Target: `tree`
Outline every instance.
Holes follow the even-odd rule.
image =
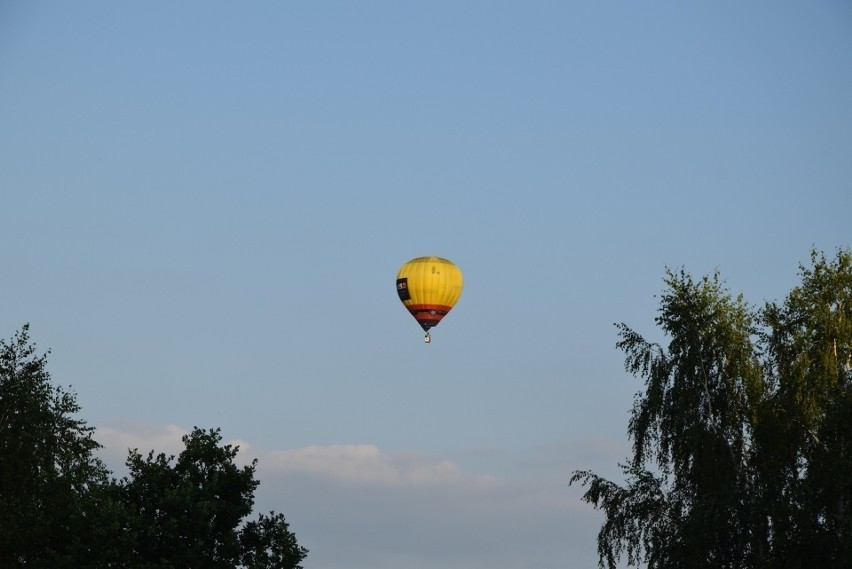
[[[598,535],[599,565],[613,568],[624,553],[630,566],[645,563],[650,567],[720,567],[724,568],[852,566],[852,517],[849,502],[852,491],[852,320],[852,253],[840,249],[832,262],[814,251],[811,268],[801,267],[802,281],[780,306],[770,302],[758,311],[730,294],[717,274],[697,280],[684,272],[667,271],[657,323],[669,341],[666,347],[653,343],[622,323],[618,328],[627,371],[644,379],[645,389],[637,395],[627,428],[634,447],[629,461],[621,466],[626,479],[623,486],[586,471],[576,471],[571,479],[588,487],[583,499],[603,511],[606,519]]]
[[[186,448],[177,457],[151,453],[145,459],[135,450],[131,451],[127,463],[130,473],[120,484],[125,501],[132,511],[128,528],[135,537],[131,567],[184,567],[231,568],[235,567],[297,569],[307,554],[306,549],[298,545],[283,516],[272,511],[269,516],[260,515],[257,521],[243,524],[243,519],[252,511],[254,491],[259,484],[254,477],[257,460],[240,468],[234,461],[240,449],[230,445],[220,445],[221,435],[218,429],[205,431],[196,427],[191,433],[182,438]]]
[[[52,385],[46,366],[46,355],[39,355],[29,339],[29,326],[25,325],[10,341],[0,340],[0,559],[13,566],[45,567],[82,566],[69,560],[76,552],[89,554],[98,541],[88,539],[99,532],[99,512],[104,496],[101,492],[108,480],[108,470],[92,453],[100,446],[92,437],[94,429],[75,416],[80,410],[74,393]]]
[[[767,498],[772,523],[769,538],[778,543],[773,557],[803,566],[852,566],[852,384],[852,251],[839,251],[832,263],[813,252],[811,268],[801,267],[802,285],[793,290],[783,304],[768,303],[761,315],[765,328],[760,337],[766,352],[766,382],[773,387],[772,396],[767,399],[763,416],[768,420],[757,431],[757,448],[772,491]]]
[[[257,521],[243,521],[251,513],[258,481],[254,477],[257,460],[241,468],[234,463],[239,448],[221,444],[220,430],[195,429],[183,439],[185,447],[173,465],[174,458],[150,452],[145,460],[135,449],[128,455],[129,476],[117,482],[93,452],[101,446],[93,439],[94,429],[75,416],[81,411],[74,393],[53,385],[46,368],[47,356],[38,354],[30,339],[27,324],[8,343],[0,339],[0,567],[54,568],[126,568],[130,569],[179,567],[273,569],[300,569],[308,550],[298,545],[282,514],[259,515]]]
[[[240,533],[241,555],[241,565],[246,568],[257,569],[297,568],[306,555],[308,550],[298,546],[294,535],[289,530],[283,515],[270,512],[269,516],[259,514],[257,521],[248,522]]]

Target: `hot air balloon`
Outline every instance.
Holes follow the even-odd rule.
[[[407,262],[399,269],[396,282],[398,296],[406,308],[422,327],[425,332],[425,343],[431,343],[430,329],[439,324],[455,305],[462,293],[463,279],[460,269],[449,260],[437,257],[418,257]]]

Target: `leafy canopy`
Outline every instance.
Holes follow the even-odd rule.
[[[74,393],[52,385],[45,355],[39,355],[30,340],[27,324],[8,342],[0,339],[0,567],[65,568],[203,568],[300,569],[308,550],[299,546],[283,515],[271,512],[248,522],[254,503],[256,461],[241,467],[235,462],[239,447],[223,445],[219,429],[195,429],[183,438],[184,449],[177,458],[151,452],[145,457],[133,449],[127,459],[129,475],[121,480],[114,479],[104,465],[92,453],[101,446],[93,439],[94,429],[76,415],[81,411]]]
[[[768,567],[852,566],[852,322],[852,252],[841,248],[832,260],[814,251],[810,266],[800,266],[801,282],[782,303],[768,303],[758,310],[730,294],[718,274],[697,280],[685,272],[667,270],[656,323],[669,342],[666,346],[650,342],[625,324],[618,325],[620,339],[616,346],[624,352],[626,370],[644,380],[644,390],[637,394],[627,427],[633,454],[622,467],[626,484],[620,485],[588,471],[576,471],[571,479],[588,487],[583,499],[603,511],[606,517],[598,536],[599,566],[613,568],[624,555],[630,566],[743,568]]]

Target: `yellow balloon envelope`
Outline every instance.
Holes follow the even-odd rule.
[[[400,269],[397,275],[397,292],[403,304],[426,332],[426,342],[430,342],[429,330],[440,322],[455,305],[461,295],[463,287],[463,278],[460,269],[449,260],[437,257],[418,257],[407,262]]]

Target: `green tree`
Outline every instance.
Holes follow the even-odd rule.
[[[282,514],[271,513],[248,522],[243,519],[251,513],[258,481],[254,479],[256,461],[242,468],[233,463],[239,448],[221,444],[220,431],[195,429],[183,439],[185,447],[173,465],[174,458],[151,452],[145,460],[136,450],[128,453],[129,476],[118,482],[93,452],[101,446],[93,439],[94,429],[76,416],[80,410],[74,393],[52,385],[45,355],[39,355],[29,338],[29,327],[25,325],[9,342],[0,339],[0,568],[12,567],[47,568],[203,568],[300,569],[308,550],[298,545]]]
[[[625,369],[645,380],[645,389],[637,395],[627,428],[634,452],[623,468],[626,483],[622,486],[588,471],[576,471],[571,479],[588,487],[583,499],[603,511],[606,519],[598,535],[599,565],[613,568],[625,553],[629,565],[646,564],[650,567],[721,567],[726,568],[852,566],[852,529],[849,500],[852,495],[852,380],[850,376],[852,349],[852,253],[841,249],[832,262],[814,252],[811,267],[801,267],[802,284],[792,290],[784,305],[769,303],[758,311],[730,294],[717,275],[696,280],[686,273],[668,271],[656,323],[669,341],[667,347],[648,341],[624,324],[619,325],[619,348],[626,353]]]
[[[298,546],[294,534],[290,532],[283,515],[272,512],[267,516],[260,513],[257,520],[246,523],[240,533],[241,555],[241,565],[246,568],[257,569],[298,568],[306,555],[308,550]]]
[[[131,451],[127,463],[130,475],[120,483],[125,501],[132,511],[128,528],[136,540],[130,564],[134,567],[174,567],[231,568],[235,567],[297,569],[308,551],[298,545],[283,516],[271,512],[269,517],[261,514],[256,522],[243,523],[243,519],[252,512],[254,492],[259,483],[254,477],[257,460],[242,468],[234,462],[239,449],[230,445],[221,445],[221,431],[196,429],[182,438],[186,448],[177,457],[151,453],[144,459],[137,450]]]
[[[764,424],[759,426],[755,437],[760,469],[765,473],[767,508],[771,522],[766,536],[775,545],[772,558],[777,566],[852,566],[852,380],[852,253],[841,250],[831,262],[813,252],[811,267],[801,267],[802,283],[791,291],[783,304],[768,303],[760,315],[765,329],[761,333],[761,343],[766,352],[765,365],[766,381],[773,391],[763,409]]]
[[[98,538],[109,525],[103,517],[108,510],[108,470],[92,453],[100,446],[92,437],[94,429],[75,416],[80,410],[74,393],[52,385],[46,366],[46,355],[39,355],[29,338],[29,326],[25,325],[10,341],[0,340],[0,563],[6,566],[48,567],[83,566],[100,546]]]

